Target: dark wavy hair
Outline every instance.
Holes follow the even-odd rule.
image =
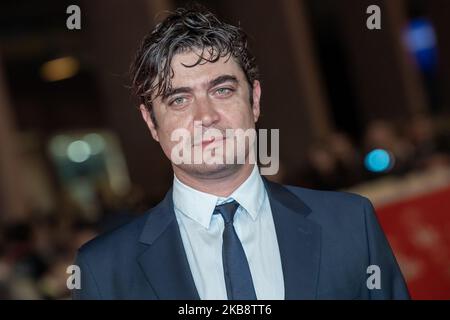
[[[212,13],[197,3],[186,8],[179,8],[172,12],[148,34],[144,38],[137,52],[130,68],[131,80],[131,87],[134,93],[147,108],[155,121],[152,109],[152,99],[164,95],[170,90],[173,73],[171,66],[172,58],[178,53],[196,49],[200,52],[198,59],[195,63],[185,67],[193,67],[199,64],[218,61],[221,57],[233,57],[242,69],[248,82],[250,91],[250,101],[253,105],[252,97],[253,81],[259,79],[259,74],[255,59],[248,47],[247,36],[241,28],[222,22]]]

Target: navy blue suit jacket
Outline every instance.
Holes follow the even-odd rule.
[[[396,260],[374,213],[372,205],[366,198],[348,193],[312,190],[273,183],[264,178],[273,215],[282,263],[286,299],[409,299],[409,294]],[[84,245],[78,252],[76,263],[81,268],[81,288],[72,291],[74,299],[199,299],[184,249],[173,207],[171,189],[162,202],[142,216],[116,230],[100,236]],[[367,285],[367,267],[376,264],[380,269],[381,289],[369,289]]]

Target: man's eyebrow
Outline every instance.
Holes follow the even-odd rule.
[[[208,87],[211,88],[216,86],[225,82],[230,82],[237,83],[239,82],[237,78],[235,76],[231,75],[222,75],[210,81]]]
[[[235,76],[231,75],[222,75],[208,82],[208,87],[211,88],[216,86],[225,82],[230,82],[237,83],[239,82],[237,78]],[[171,96],[182,93],[190,93],[193,91],[192,88],[188,87],[176,87],[178,88],[173,88],[169,90],[162,96],[162,100],[166,100],[167,99]]]
[[[170,96],[175,95],[181,93],[191,93],[192,91],[193,90],[189,87],[176,87],[178,88],[173,88],[169,90],[162,96],[162,100],[165,100],[169,98]]]

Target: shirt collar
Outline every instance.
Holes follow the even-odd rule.
[[[248,178],[228,197],[220,197],[194,189],[183,183],[174,175],[173,190],[173,197],[174,207],[182,213],[206,228],[209,228],[212,216],[216,205],[228,202],[234,199],[244,208],[254,221],[256,220],[266,195],[264,184],[260,175],[257,165],[254,165],[252,172]]]

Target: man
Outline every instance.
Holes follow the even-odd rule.
[[[103,235],[84,245],[79,251],[76,264],[81,267],[81,289],[73,291],[74,298],[83,299],[408,299],[408,293],[404,280],[388,243],[376,219],[371,203],[361,196],[337,192],[318,191],[272,183],[260,175],[257,165],[250,161],[254,148],[252,143],[235,144],[238,130],[254,130],[260,113],[261,88],[255,60],[248,49],[246,37],[240,28],[223,23],[204,9],[177,9],[145,37],[133,63],[132,76],[133,88],[141,100],[140,111],[152,135],[172,163],[174,174],[173,186],[160,204],[138,219],[112,232]],[[173,135],[181,132],[188,133],[187,139],[181,143]],[[196,162],[186,155],[200,151],[202,158]],[[241,155],[245,161],[237,161]]]

